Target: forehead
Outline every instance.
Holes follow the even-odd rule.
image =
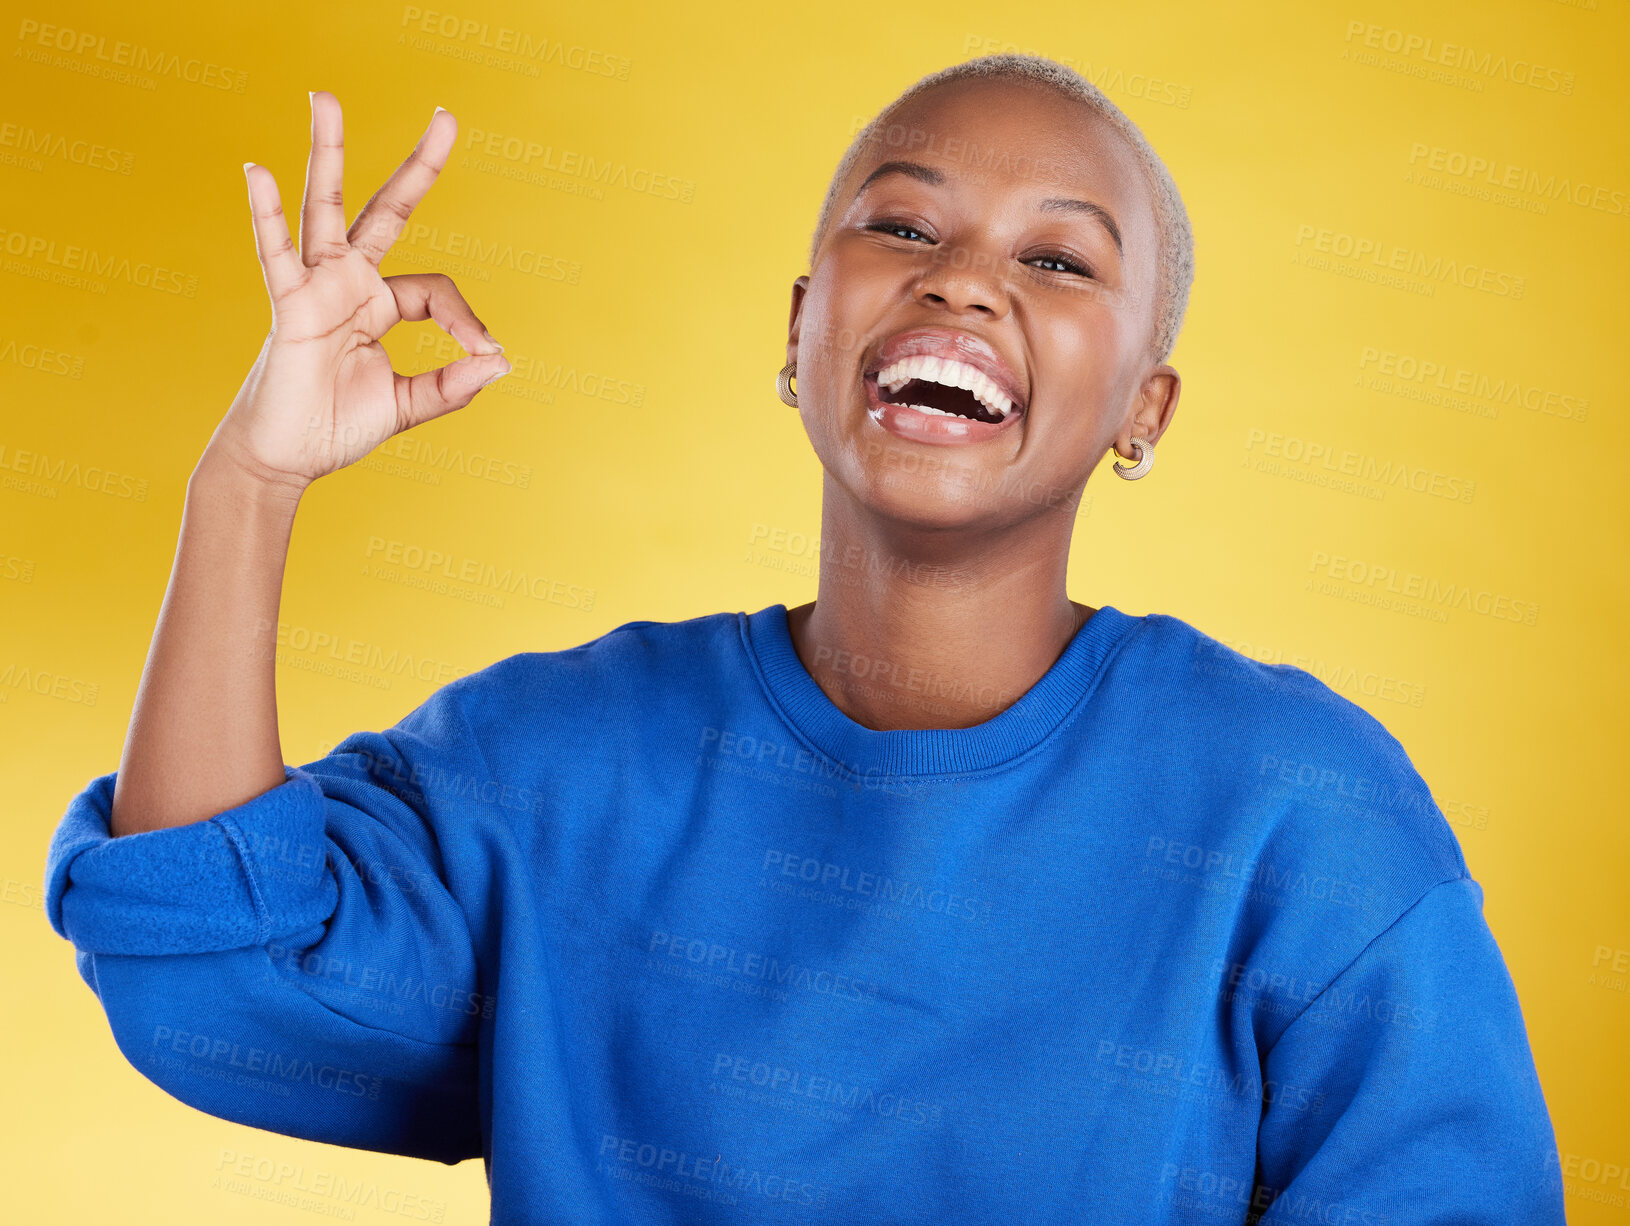
[[[1146,240],[1153,233],[1153,202],[1137,154],[1108,120],[1084,103],[1045,86],[1022,81],[966,79],[932,87],[886,113],[868,146],[859,154],[843,191],[850,199],[871,170],[887,160],[912,160],[935,167],[953,179],[1044,195],[1077,194],[1111,208],[1124,231],[1139,231]]]

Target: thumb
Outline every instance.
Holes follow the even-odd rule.
[[[500,354],[482,354],[468,356],[432,370],[411,376],[395,375],[397,401],[407,429],[467,405],[481,388],[495,379],[511,372],[513,366]]]

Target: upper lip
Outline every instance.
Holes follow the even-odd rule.
[[[984,339],[966,331],[941,327],[918,327],[895,333],[884,341],[864,370],[864,377],[871,378],[895,362],[910,356],[925,355],[964,362],[983,372],[1010,398],[1016,412],[1022,412],[1028,404],[1027,389],[1010,364]]]

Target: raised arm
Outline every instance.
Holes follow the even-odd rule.
[[[266,168],[246,163],[253,228],[273,315],[262,350],[189,479],[177,553],[135,702],[117,777],[110,830],[117,836],[201,821],[265,792],[284,780],[275,698],[275,630],[289,542],[299,498],[312,481],[357,461],[390,436],[467,404],[484,384],[510,370],[500,350],[450,279],[440,274],[381,277],[377,268],[446,162],[457,131],[453,115],[439,109],[412,152],[346,229],[342,199],[343,132],[340,105],[330,92],[312,93],[312,136],[298,254],[291,240],[274,177]],[[473,355],[411,377],[395,373],[379,339],[399,321],[433,319]]]
[[[184,1102],[229,1120],[325,1142],[454,1162],[482,1153],[478,1082],[480,1028],[496,1014],[464,903],[486,895],[485,862],[459,839],[481,816],[440,780],[486,780],[482,738],[464,715],[465,678],[445,685],[386,732],[355,732],[321,760],[296,768],[283,764],[275,710],[275,626],[290,530],[301,494],[311,482],[361,458],[390,435],[462,406],[508,365],[450,281],[442,276],[379,277],[378,264],[444,163],[455,135],[453,116],[439,111],[415,149],[345,232],[341,200],[341,114],[333,95],[316,93],[300,255],[291,244],[274,181],[265,168],[248,167],[249,197],[274,321],[256,362],[190,478],[179,545],[119,769],[97,778],[74,799],[54,834],[46,862],[46,911],[54,930],[74,943],[80,974],[100,999],[119,1048],[146,1076]],[[394,373],[378,338],[399,320],[430,317],[474,355],[410,378]]]

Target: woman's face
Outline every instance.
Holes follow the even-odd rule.
[[[1112,127],[1082,104],[1031,84],[964,81],[934,88],[896,111],[847,176],[810,274],[795,281],[787,359],[797,361],[798,411],[828,476],[866,507],[915,526],[999,526],[1074,508],[1077,493],[1111,444],[1137,434],[1153,442],[1168,424],[1179,391],[1176,371],[1153,362],[1157,239],[1152,198],[1134,154]]]

